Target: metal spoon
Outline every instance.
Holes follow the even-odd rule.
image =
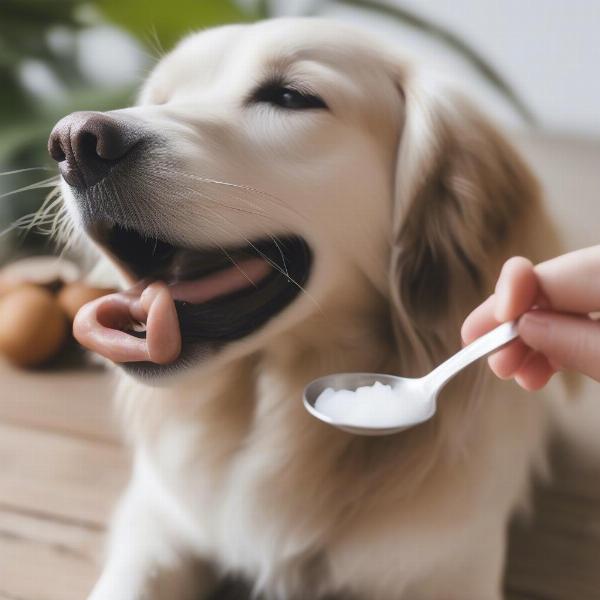
[[[518,337],[517,326],[518,321],[514,320],[503,324],[474,341],[452,356],[428,374],[420,378],[404,378],[390,375],[371,373],[344,373],[328,375],[312,381],[304,390],[304,405],[307,411],[320,420],[331,425],[352,433],[366,435],[386,435],[396,433],[425,422],[435,415],[437,397],[446,383],[463,369],[475,361],[499,349]],[[354,422],[350,419],[334,418],[317,410],[315,404],[320,394],[329,387],[335,390],[355,390],[359,387],[372,385],[376,382],[391,386],[397,390],[398,402],[413,402],[418,409],[408,416],[399,414],[397,421],[383,426],[376,426]]]

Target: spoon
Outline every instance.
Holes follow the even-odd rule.
[[[342,373],[325,376],[311,382],[304,390],[304,405],[307,411],[321,421],[351,433],[365,435],[387,435],[399,432],[427,421],[435,415],[437,398],[444,385],[462,370],[475,361],[492,353],[518,337],[517,319],[502,324],[474,341],[452,356],[429,373],[421,378],[404,378],[391,375],[371,373]],[[355,390],[361,386],[373,386],[376,382],[391,386],[394,392],[394,402],[403,403],[410,402],[410,411],[399,410],[397,415],[388,423],[375,425],[371,423],[358,421],[348,416],[339,416],[333,417],[317,409],[314,405],[322,392],[329,388],[335,391],[344,390]]]

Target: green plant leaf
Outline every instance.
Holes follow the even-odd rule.
[[[254,9],[255,13],[254,17],[257,19],[265,19],[270,18],[272,15],[273,17],[271,4],[270,0],[258,0]]]
[[[54,25],[67,25],[76,26],[77,22],[74,16],[74,8],[82,4],[84,0],[56,0],[52,2],[48,2],[37,0],[3,0],[0,4],[0,23],[8,28],[13,25],[35,27],[45,30]]]
[[[243,10],[231,0],[179,0],[172,2],[161,0],[99,0],[98,6],[109,20],[125,28],[138,37],[142,42],[147,43],[155,34],[164,50],[169,50],[182,36],[196,29],[234,22],[245,22],[251,20],[253,16]]]
[[[535,125],[537,120],[530,109],[513,88],[497,70],[494,66],[489,63],[480,53],[457,35],[444,27],[414,13],[402,7],[375,0],[336,0],[337,3],[376,12],[393,18],[405,25],[426,33],[432,37],[440,40],[464,57],[484,79],[488,81],[499,93],[505,97],[526,122]]]

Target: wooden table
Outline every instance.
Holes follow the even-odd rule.
[[[84,600],[96,575],[102,537],[111,508],[127,477],[127,455],[120,444],[109,414],[109,390],[107,373],[98,371],[46,372],[25,375],[2,365],[0,369],[1,394],[0,403],[0,600]]]

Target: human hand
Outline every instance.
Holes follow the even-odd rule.
[[[600,322],[593,320],[588,314],[600,311],[600,245],[563,255],[535,266],[525,258],[513,257],[504,264],[493,294],[467,317],[462,328],[462,340],[468,344],[500,323],[521,317],[518,324],[519,338],[487,359],[496,376],[505,379],[514,378],[519,385],[528,390],[541,389],[556,371],[563,369],[579,371],[600,382]]]

